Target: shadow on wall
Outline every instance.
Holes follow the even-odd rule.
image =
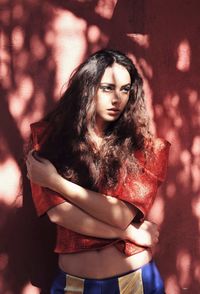
[[[2,50],[1,61],[1,78],[3,77],[1,85],[1,93],[0,108],[2,111],[0,117],[0,139],[1,137],[0,155],[1,167],[10,156],[14,159],[22,173],[24,191],[23,204],[21,208],[18,203],[22,200],[20,195],[17,197],[16,202],[9,206],[5,200],[0,203],[1,215],[1,224],[0,228],[1,234],[0,256],[1,280],[0,293],[8,293],[21,294],[30,280],[31,279],[34,285],[46,289],[43,293],[49,293],[47,284],[48,285],[55,271],[56,260],[56,256],[52,254],[54,244],[54,226],[51,225],[46,217],[39,219],[36,216],[31,197],[29,184],[26,179],[26,171],[24,167],[23,159],[24,139],[27,135],[23,131],[25,125],[25,130],[30,122],[37,119],[38,112],[42,113],[48,109],[54,102],[54,96],[56,67],[53,55],[52,41],[48,39],[48,34],[52,33],[51,21],[54,15],[51,8],[47,5],[42,5],[37,1],[5,1],[1,8],[2,32],[1,39]],[[11,107],[11,100],[15,108]],[[53,234],[47,234],[51,230]]]
[[[13,1],[9,3],[5,2],[2,11],[3,32],[6,36],[4,50],[7,55],[7,78],[2,84],[0,105],[3,112],[0,117],[1,154],[0,159],[2,164],[11,155],[15,160],[25,176],[26,173],[22,166],[24,136],[22,136],[21,129],[24,124],[35,120],[34,112],[44,113],[54,104],[54,96],[56,67],[51,36],[53,29],[52,23],[57,10],[70,11],[77,17],[86,20],[85,40],[87,45],[85,52],[85,56],[106,45],[127,52],[136,59],[139,69],[146,81],[151,92],[152,106],[158,135],[165,137],[172,143],[172,150],[170,160],[170,167],[166,184],[161,189],[159,199],[162,209],[158,212],[162,213],[161,240],[156,259],[167,284],[167,293],[171,294],[188,293],[193,294],[198,293],[200,276],[199,229],[199,213],[197,209],[199,202],[199,171],[200,153],[199,149],[200,139],[199,135],[200,117],[199,85],[197,80],[200,66],[199,53],[200,45],[197,40],[197,32],[200,26],[200,22],[198,14],[200,4],[196,1],[123,0],[81,1],[57,1],[51,0],[42,2],[36,1]],[[50,263],[56,265],[56,256],[50,254],[55,239],[48,232],[55,229],[49,224],[47,218],[37,219],[31,200],[28,183],[26,181],[22,208],[12,207],[2,202],[0,206],[2,219],[0,228],[4,240],[0,246],[0,266],[4,270],[1,274],[3,292],[22,293],[22,290],[30,278],[35,285],[44,289],[42,293],[48,293],[48,286],[53,275],[53,270],[48,277],[38,274],[51,268]],[[13,114],[9,107],[10,99],[16,99],[16,94],[21,104],[20,112]],[[91,26],[97,26],[101,33],[93,42],[88,33]],[[40,241],[42,237],[44,245],[41,249]],[[108,17],[103,14],[108,8]],[[115,6],[113,14],[109,12]],[[28,84],[29,93],[25,91]]]

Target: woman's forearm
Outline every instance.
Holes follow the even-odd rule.
[[[94,237],[110,239],[120,238],[125,238],[125,231],[104,223],[96,219],[69,202],[65,202],[52,208],[47,212],[49,217],[51,221],[66,228],[81,234]]]
[[[73,203],[92,216],[106,223],[116,227],[124,229],[131,223],[136,214],[136,210],[134,206],[111,196],[107,196],[102,194],[91,191],[69,181],[68,181],[58,174],[54,166],[48,160],[40,158],[41,157],[34,158],[30,152],[27,159],[27,164],[28,176],[33,182],[43,187],[47,187],[61,194],[65,198],[69,201]]]
[[[27,166],[28,176],[31,181],[39,186],[46,187],[56,191],[64,196],[69,200],[50,209],[49,208],[48,214],[51,221],[76,232],[95,237],[111,239],[118,238],[125,240],[129,240],[141,246],[148,246],[148,242],[157,238],[157,230],[151,222],[145,222],[139,225],[129,224],[135,215],[135,209],[121,201],[113,197],[106,196],[83,188],[66,180],[59,175],[58,174],[55,168],[48,160],[40,158],[34,159],[31,153],[29,153]]]
[[[99,220],[118,228],[125,229],[131,222],[135,216],[136,212],[135,208],[131,205],[111,196],[107,196],[84,188],[65,179],[61,176],[57,175],[49,188],[59,193],[68,200],[76,205],[92,216]]]
[[[151,247],[156,244],[158,240],[159,232],[156,224],[146,221],[140,224],[131,224],[124,230],[117,228],[100,221],[89,215],[74,205],[67,201],[52,208],[47,212],[49,217],[52,222],[83,235],[100,238],[109,239],[115,239],[128,240],[140,246]]]

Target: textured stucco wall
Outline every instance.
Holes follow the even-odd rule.
[[[196,294],[200,293],[200,251],[199,247],[200,215],[200,116],[199,85],[200,61],[199,57],[200,47],[199,35],[200,25],[199,11],[200,2],[192,0],[123,0],[41,1],[37,0],[17,1],[9,1],[3,0],[0,11],[2,26],[0,44],[1,48],[0,63],[1,93],[0,106],[0,233],[0,293],[29,294],[39,293],[38,288],[30,285],[30,278],[35,286],[45,288],[54,273],[48,270],[56,261],[56,257],[51,255],[54,240],[45,231],[52,229],[47,219],[37,221],[31,201],[29,188],[26,181],[24,182],[25,192],[22,198],[20,185],[21,173],[25,176],[23,165],[23,145],[29,135],[29,124],[39,119],[54,103],[59,96],[63,86],[67,81],[72,70],[90,53],[107,46],[125,51],[133,59],[144,79],[148,107],[152,120],[152,128],[159,136],[164,137],[172,143],[167,181],[160,189],[157,198],[149,217],[161,225],[160,243],[157,248],[155,257],[165,281],[167,294],[176,294],[185,293]],[[44,248],[39,248],[40,238],[46,239]],[[41,271],[48,271],[47,279],[40,275]]]

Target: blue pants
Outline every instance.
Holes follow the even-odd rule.
[[[110,278],[100,279],[85,279],[69,275],[62,271],[59,272],[55,279],[51,288],[51,294],[115,294],[165,294],[163,282],[155,263],[152,261],[138,269],[119,276],[115,276]]]

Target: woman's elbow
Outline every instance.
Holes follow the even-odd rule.
[[[47,213],[49,218],[51,222],[57,224],[58,223],[60,218],[59,215],[58,211],[54,208],[50,209]]]

